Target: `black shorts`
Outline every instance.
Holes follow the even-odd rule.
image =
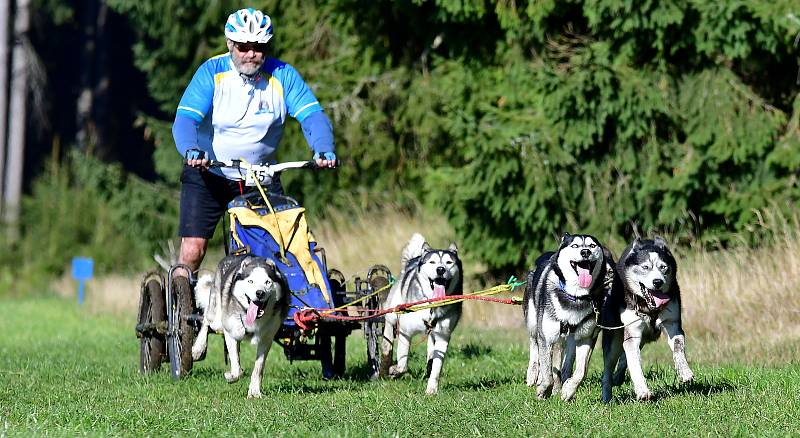
[[[254,187],[246,187],[243,182],[228,179],[205,170],[184,165],[181,182],[179,237],[200,237],[208,239],[212,237],[217,224],[222,215],[226,210],[229,202],[242,193],[247,193],[258,190]],[[275,178],[272,183],[264,189],[271,193],[283,193],[279,178]]]

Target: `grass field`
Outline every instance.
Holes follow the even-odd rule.
[[[247,379],[230,385],[223,380],[222,338],[213,335],[208,356],[185,381],[172,382],[165,366],[160,373],[147,377],[138,374],[138,341],[134,333],[134,317],[92,313],[62,298],[0,300],[0,436],[56,435],[141,436],[277,436],[565,436],[588,435],[611,436],[739,436],[748,435],[797,436],[800,432],[800,367],[796,360],[768,367],[693,361],[691,343],[688,356],[698,380],[690,386],[678,387],[663,343],[645,349],[644,360],[655,402],[635,403],[630,382],[615,390],[615,400],[609,406],[599,403],[600,353],[593,357],[590,374],[571,404],[556,398],[541,401],[523,384],[528,347],[521,330],[462,327],[455,333],[437,397],[424,396],[424,344],[416,343],[411,362],[411,376],[393,381],[365,382],[364,363],[365,349],[360,330],[348,337],[348,372],[343,380],[322,381],[318,362],[288,362],[278,347],[270,353],[261,400],[246,400]],[[246,369],[253,356],[253,348],[246,344],[242,349]]]

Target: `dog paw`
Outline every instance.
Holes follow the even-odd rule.
[[[573,384],[571,381],[567,381],[562,387],[561,398],[565,402],[573,399],[577,389],[577,385]]]
[[[537,398],[539,399],[543,399],[547,398],[550,394],[551,390],[551,387],[541,386],[537,386]]]
[[[192,350],[192,355],[193,361],[199,361],[205,358],[206,350],[205,348],[201,348],[193,347]]]
[[[228,371],[224,373],[225,378],[228,383],[233,383],[239,380],[242,374],[243,373],[240,369],[238,373],[236,373]]]
[[[681,383],[687,383],[693,380],[694,379],[694,375],[692,371],[688,369],[686,369],[680,373],[680,377]]]
[[[606,387],[607,386],[603,386],[601,394],[601,401],[604,403],[609,403],[612,399],[612,391],[610,386]]]
[[[262,393],[261,395],[260,389],[249,389],[248,391],[247,398],[250,399],[258,399],[262,398]]]
[[[389,376],[393,378],[397,378],[405,374],[406,370],[402,370],[396,365],[394,365],[389,368]]]
[[[650,401],[652,398],[652,393],[648,390],[644,390],[646,391],[636,392],[636,397],[638,401]]]
[[[436,386],[428,386],[426,389],[425,394],[428,395],[436,395],[438,392],[438,387]]]

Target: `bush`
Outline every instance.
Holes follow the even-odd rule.
[[[20,294],[46,286],[52,278],[64,272],[75,255],[94,258],[96,273],[140,271],[153,266],[152,255],[159,247],[159,243],[175,235],[178,221],[178,192],[155,183],[148,183],[124,172],[119,164],[107,164],[87,155],[74,152],[62,163],[48,162],[46,171],[33,184],[31,194],[23,198],[21,215],[16,234],[12,236],[6,235],[0,246],[0,289],[12,294]]]

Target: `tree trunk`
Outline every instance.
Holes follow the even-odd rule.
[[[9,111],[8,154],[5,190],[5,205],[3,216],[7,224],[15,224],[19,216],[19,207],[22,189],[22,182],[24,161],[26,115],[26,103],[28,78],[28,52],[32,50],[28,37],[30,22],[30,0],[18,0],[14,20],[14,46],[12,56],[12,62]],[[12,231],[8,235],[13,239],[16,233]]]
[[[114,158],[114,152],[110,138],[109,125],[112,113],[109,106],[111,79],[109,75],[109,65],[110,33],[107,27],[109,8],[106,2],[100,2],[97,11],[95,32],[94,77],[92,78],[93,96],[91,119],[94,129],[94,145],[95,156],[104,160],[110,160]]]
[[[96,132],[92,117],[94,102],[94,78],[96,46],[96,31],[98,11],[98,2],[94,0],[89,0],[84,2],[80,24],[82,28],[81,70],[80,79],[80,91],[77,103],[76,125],[77,125],[76,141],[78,149],[91,154],[96,142]]]
[[[0,0],[0,211],[4,210],[4,202],[3,189],[5,176],[6,140],[7,135],[8,109],[8,70],[9,50],[8,37],[10,6],[9,0]]]

